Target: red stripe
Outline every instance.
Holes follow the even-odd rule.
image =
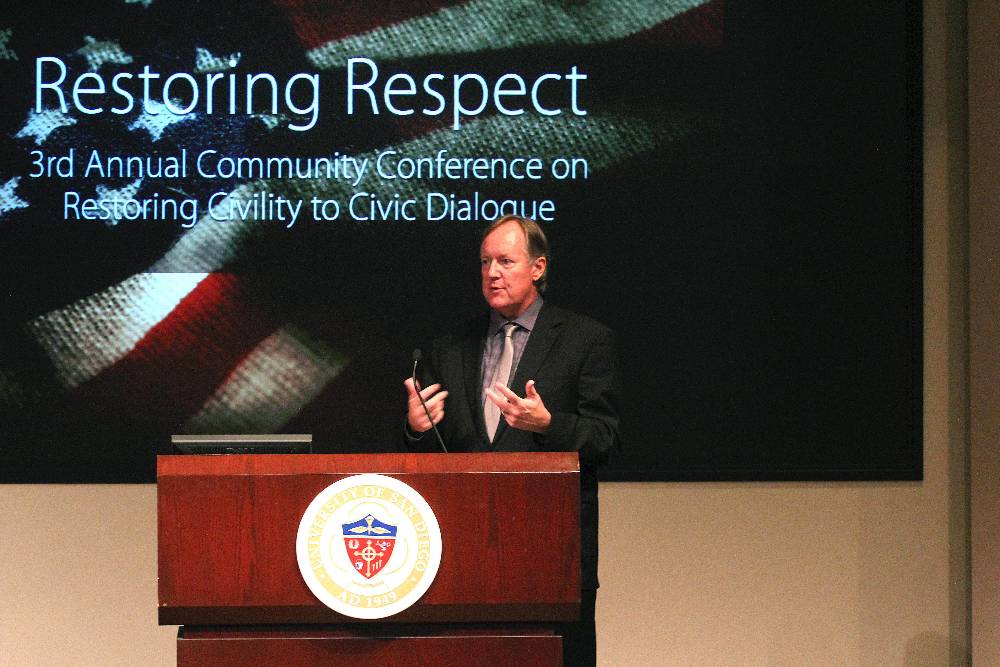
[[[466,0],[349,0],[341,2],[330,2],[326,0],[275,0],[276,4],[287,12],[291,23],[299,38],[307,49],[315,48],[328,42],[363,33],[437,11],[443,8],[461,4]]]
[[[278,328],[279,323],[256,303],[252,296],[232,274],[212,273],[204,280],[162,321],[153,327],[124,358],[79,388],[78,398],[84,405],[95,405],[106,402],[118,412],[130,413],[150,421],[180,422],[197,412],[240,362],[264,339]]]
[[[686,46],[695,45],[723,47],[725,4],[724,0],[713,0],[631,36],[626,41]]]

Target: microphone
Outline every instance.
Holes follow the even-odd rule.
[[[413,363],[412,377],[414,388],[416,392],[419,400],[423,408],[443,452],[448,453],[446,446],[430,414],[429,410],[420,390],[416,376],[418,363],[422,358],[422,353],[420,349],[415,348],[412,355]]]

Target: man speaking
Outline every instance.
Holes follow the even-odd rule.
[[[437,423],[450,452],[509,451],[578,451],[581,463],[581,620],[565,627],[564,665],[593,665],[597,657],[594,612],[597,585],[598,518],[596,469],[619,439],[619,393],[617,361],[612,331],[595,321],[548,304],[543,299],[549,256],[547,239],[535,221],[517,216],[505,216],[492,223],[485,233],[480,249],[481,289],[490,310],[452,334],[435,341],[430,362],[434,383],[420,389],[428,410],[422,406],[412,379],[405,380],[408,399],[406,433],[410,448],[428,451],[437,450],[436,440],[426,434]]]

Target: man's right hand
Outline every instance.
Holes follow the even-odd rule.
[[[412,378],[407,378],[404,383],[408,396],[408,407],[407,420],[410,430],[415,433],[420,433],[430,430],[432,426],[422,405]],[[448,392],[442,390],[439,382],[420,389],[420,394],[423,398],[434,424],[438,424],[444,416],[444,405]]]

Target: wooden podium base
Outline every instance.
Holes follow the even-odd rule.
[[[496,667],[506,665],[549,667],[562,664],[562,638],[552,630],[538,627],[510,628],[496,627],[449,629],[431,627],[391,628],[383,627],[366,633],[363,628],[346,629],[333,627],[233,628],[183,626],[178,630],[177,651],[177,667],[212,665],[219,667],[293,665],[304,667],[338,665],[365,667],[376,665],[411,666],[443,665]]]

